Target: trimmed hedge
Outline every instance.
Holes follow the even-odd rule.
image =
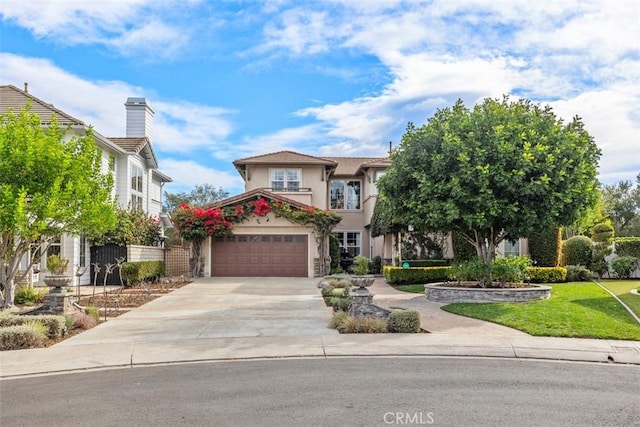
[[[127,284],[139,282],[145,280],[157,278],[164,276],[165,269],[165,265],[164,261],[143,261],[139,262],[126,262],[122,264],[122,279],[127,282]]]
[[[565,258],[565,265],[582,265],[588,268],[590,268],[592,257],[592,251],[593,243],[591,239],[586,236],[579,235],[570,238],[564,242]]]
[[[565,282],[567,279],[567,268],[561,267],[527,267],[526,272],[529,278],[530,282],[535,283],[554,283]]]
[[[33,328],[25,325],[14,325],[0,328],[0,351],[14,350],[36,348],[43,346],[45,337]]]
[[[48,338],[55,338],[63,336],[66,331],[66,321],[64,316],[52,315],[9,315],[0,317],[0,328],[16,326],[20,326],[33,321],[36,321],[42,324],[46,328]]]
[[[414,267],[406,268],[385,266],[383,271],[385,280],[389,283],[395,285],[433,282],[444,281],[448,279],[451,267],[447,266],[435,267]]]
[[[619,256],[630,256],[640,258],[640,237],[619,237],[614,239],[615,247],[615,253]]]
[[[420,319],[418,311],[414,310],[393,310],[390,314],[387,320],[387,331],[393,333],[416,333],[420,331]]]
[[[528,244],[530,256],[537,266],[542,267],[553,267],[558,266],[560,262],[562,241],[560,228],[553,227],[551,228],[543,228],[528,237]]]

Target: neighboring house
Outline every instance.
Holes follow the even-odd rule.
[[[161,217],[163,185],[172,179],[158,170],[158,163],[152,145],[152,129],[154,112],[149,103],[143,98],[128,98],[126,104],[126,137],[105,137],[93,128],[93,136],[98,147],[102,153],[102,167],[105,172],[110,170],[114,178],[113,194],[121,208],[133,207],[139,208],[153,216]],[[31,104],[31,111],[40,117],[42,126],[48,126],[54,114],[60,126],[69,128],[66,138],[85,136],[89,126],[83,122],[28,93],[27,84],[23,91],[12,85],[0,85],[0,113],[4,113],[11,109],[16,112],[29,103]],[[82,236],[63,235],[59,240],[46,249],[47,254],[58,253],[70,260],[70,270],[77,266],[88,267],[90,260],[90,243]],[[80,279],[81,285],[90,283],[89,268]],[[46,256],[42,256],[39,268],[43,272],[46,267]],[[23,263],[26,269],[29,260],[25,259]],[[33,281],[38,281],[38,276],[34,275]]]
[[[353,256],[361,254],[370,258],[378,256],[391,259],[392,241],[383,244],[384,238],[370,238],[369,226],[377,195],[376,180],[390,164],[388,158],[315,157],[290,151],[282,151],[237,160],[233,163],[245,182],[245,193],[217,202],[216,206],[231,206],[244,201],[261,197],[274,201],[286,202],[301,208],[310,206],[337,211],[343,218],[334,231],[344,250]],[[250,221],[235,225],[233,237],[210,239],[203,245],[204,269],[205,275],[220,276],[293,276],[312,277],[317,275],[319,263],[318,249],[311,229],[271,215],[268,219],[255,218]]]

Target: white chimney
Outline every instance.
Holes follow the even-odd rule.
[[[141,137],[145,136],[152,140],[153,120],[154,112],[149,103],[147,103],[146,99],[141,97],[130,97],[125,104],[127,113],[126,130],[126,137]]]

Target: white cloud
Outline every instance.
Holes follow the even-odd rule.
[[[210,184],[216,187],[221,187],[233,194],[237,193],[242,191],[243,182],[239,174],[235,174],[204,166],[191,160],[181,160],[170,158],[164,158],[161,165],[163,172],[172,177],[173,182],[164,187],[166,191],[173,192],[188,191],[193,189],[195,185]]]
[[[3,65],[3,78],[8,82],[22,89],[22,82],[29,82],[29,92],[44,101],[53,103],[59,109],[93,126],[96,131],[107,137],[124,136],[126,131],[126,111],[124,105],[128,97],[145,96],[146,90],[120,81],[89,81],[63,70],[48,60],[37,58],[30,58],[5,53],[0,55],[0,61]],[[220,146],[226,147],[232,145],[225,140],[233,129],[233,124],[225,117],[232,112],[226,109],[182,101],[169,101],[153,96],[146,96],[154,109],[153,142],[157,152],[177,152],[186,153],[202,150],[208,155]],[[161,169],[165,166],[161,161]]]
[[[180,12],[200,2],[197,1],[151,0],[85,1],[81,0],[61,1],[38,0],[28,1],[7,1],[0,3],[0,13],[3,19],[12,21],[32,32],[36,38],[48,38],[67,45],[103,45],[125,55],[132,55],[142,52],[153,52],[154,56],[166,58],[178,52],[180,47],[185,45],[189,38],[190,26],[179,23]]]

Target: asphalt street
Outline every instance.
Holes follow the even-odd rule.
[[[638,366],[595,363],[577,363],[506,359],[413,357],[295,359],[213,362],[143,367],[6,380],[0,381],[0,425],[5,426],[259,426],[367,426],[403,425],[480,426],[607,426],[640,426],[640,370]]]

